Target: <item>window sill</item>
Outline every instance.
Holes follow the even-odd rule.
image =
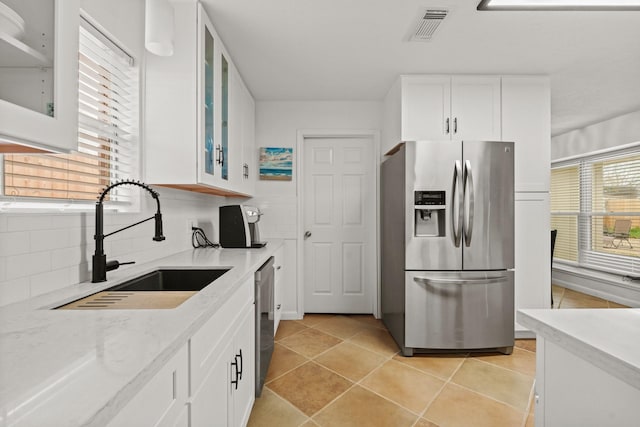
[[[19,200],[15,198],[0,196],[0,213],[72,213],[95,212],[95,203],[90,201],[59,200],[41,199]],[[104,207],[105,211],[118,212],[138,212],[135,208],[127,203],[108,202]]]

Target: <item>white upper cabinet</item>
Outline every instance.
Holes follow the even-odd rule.
[[[198,2],[173,2],[175,14],[174,54],[168,58],[147,54],[146,78],[145,151],[145,178],[148,183],[206,193],[227,196],[251,196],[243,185],[242,174],[243,166],[242,113],[246,95],[240,76],[204,9]],[[253,145],[253,140],[246,142]]]
[[[451,87],[451,109],[450,134],[452,139],[501,140],[501,78],[494,76],[487,77],[481,76],[477,77],[471,76],[453,76]]]
[[[235,119],[230,126],[230,136],[236,148],[233,153],[235,159],[240,159],[232,164],[230,172],[232,175],[234,183],[237,183],[236,190],[240,193],[251,195],[254,191],[257,172],[255,153],[255,102],[251,94],[241,78],[237,70],[233,75],[233,86],[234,92],[238,95],[233,98],[232,109],[233,116]]]
[[[550,187],[550,89],[548,76],[503,76],[502,81],[502,136],[504,140],[514,141],[516,164],[515,174],[516,192],[548,192]]]
[[[400,86],[401,114],[400,141],[420,140],[465,139],[500,140],[500,77],[492,76],[434,76],[416,75],[414,76],[402,76]]]
[[[18,22],[13,32],[0,31],[0,152],[15,152],[38,151],[67,152],[77,148],[78,82],[79,0],[46,0],[38,2],[21,0],[2,0],[6,10],[14,19],[6,22]]]
[[[451,80],[449,76],[442,77],[434,76],[402,76],[401,81],[401,123],[402,141],[438,139],[450,138],[451,92]]]

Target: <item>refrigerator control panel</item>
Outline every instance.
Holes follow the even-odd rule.
[[[441,237],[445,236],[445,191],[414,191],[414,237]]]
[[[414,191],[414,197],[415,205],[439,205],[443,206],[446,204],[445,199],[445,191]]]

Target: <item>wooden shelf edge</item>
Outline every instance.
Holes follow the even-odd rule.
[[[386,155],[384,156],[390,156],[394,154],[399,151],[401,147],[405,144],[404,142],[400,142],[397,144],[384,154]]]
[[[200,184],[151,184],[157,186],[170,188],[194,192],[211,195],[226,197],[234,197],[249,198],[253,196],[242,193],[235,192],[230,190],[213,187],[208,186]]]

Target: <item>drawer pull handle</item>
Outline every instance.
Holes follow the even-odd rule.
[[[231,383],[236,391],[238,388],[239,374],[238,369],[238,365],[235,357],[234,360],[231,364],[231,365],[234,369],[235,373],[235,379],[231,379]],[[232,378],[233,376],[234,375],[232,372]]]
[[[240,362],[239,360],[238,379],[239,380],[243,379],[242,378],[243,370],[243,360],[242,349],[240,349],[239,352],[240,353],[235,356],[237,362],[238,357],[239,357]],[[236,366],[238,366],[238,364],[236,363]]]

